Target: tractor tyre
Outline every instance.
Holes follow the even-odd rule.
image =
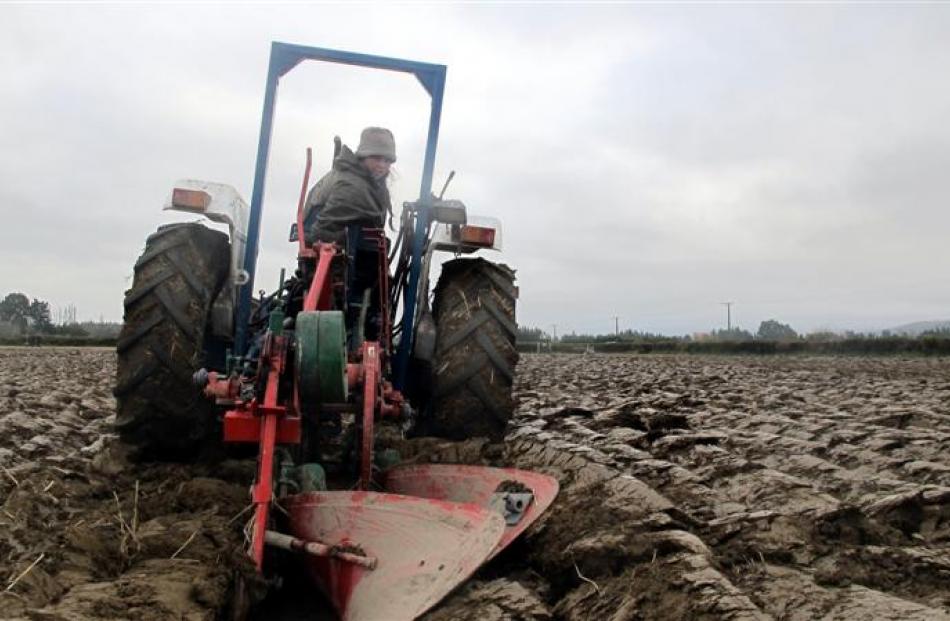
[[[148,237],[144,251],[135,264],[132,288],[127,291],[124,300],[124,323],[117,342],[117,381],[114,393],[117,400],[116,428],[121,440],[131,446],[138,459],[193,460],[212,440],[216,425],[213,403],[203,396],[193,382],[193,373],[204,365],[205,341],[211,306],[229,275],[230,255],[228,236],[197,223],[165,225]]]
[[[437,330],[435,355],[432,368],[432,406],[426,424],[428,433],[453,440],[482,437],[497,441],[503,437],[514,408],[512,390],[518,355],[515,345],[516,332],[515,309],[518,290],[514,283],[515,273],[510,268],[478,258],[453,260],[445,263],[434,292],[433,313]]]

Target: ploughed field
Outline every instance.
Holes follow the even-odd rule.
[[[518,366],[518,410],[504,445],[475,440],[459,443],[423,438],[398,443],[404,459],[516,466],[548,473],[560,479],[561,493],[548,513],[521,538],[425,617],[431,620],[573,619],[950,619],[950,359],[886,358],[525,355]],[[102,349],[0,348],[0,619],[213,619],[227,616],[235,574],[250,576],[241,549],[254,459],[196,465],[130,464],[112,436],[114,352]],[[272,607],[259,618],[288,618],[281,607]]]

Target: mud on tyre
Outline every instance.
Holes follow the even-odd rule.
[[[196,223],[165,225],[147,239],[145,249],[135,264],[133,285],[126,293],[124,304],[124,324],[117,343],[117,380],[114,394],[117,399],[116,428],[122,441],[137,448],[138,457],[169,460],[193,458],[196,452],[209,438],[215,426],[213,405],[198,392],[192,381],[192,372],[203,366],[205,337],[211,306],[228,277],[230,256],[227,235]]]
[[[513,410],[512,387],[518,355],[515,345],[516,330],[515,309],[517,294],[514,271],[506,266],[492,263],[480,258],[454,260],[445,263],[434,292],[433,313],[437,328],[436,352],[433,367],[433,405],[428,422],[428,433],[455,440],[481,436],[496,440],[502,439]]]

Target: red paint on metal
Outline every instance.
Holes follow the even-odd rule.
[[[370,492],[320,492],[293,496],[286,505],[290,514],[290,527],[294,537],[349,549],[360,555],[378,559],[373,571],[333,557],[307,557],[306,562],[311,575],[326,594],[344,621],[408,621],[421,615],[472,574],[492,552],[503,533],[504,523],[500,515],[476,505]]]
[[[379,392],[380,372],[380,359],[379,344],[375,342],[365,342],[362,348],[363,392],[362,430],[360,460],[360,489],[365,490],[369,489],[372,481],[372,468],[374,437],[374,420]]]
[[[446,464],[428,464],[399,466],[382,473],[380,478],[385,492],[456,502],[473,503],[478,506],[488,507],[493,495],[502,483],[513,481],[522,484],[534,494],[534,499],[516,525],[506,526],[504,535],[491,555],[493,557],[508,545],[548,508],[558,493],[559,485],[555,478],[538,473],[510,468],[499,468]]]
[[[252,499],[255,505],[255,521],[252,536],[252,556],[258,571],[262,571],[263,565],[264,541],[269,515],[269,508],[272,492],[273,460],[277,418],[275,414],[263,417],[262,424],[259,461],[258,478],[252,493]]]
[[[330,292],[330,266],[336,251],[336,244],[319,242],[315,245],[318,251],[318,260],[315,273],[306,297],[304,301],[303,311],[322,310],[330,310],[331,299]]]
[[[261,438],[261,432],[260,417],[244,410],[231,410],[226,412],[223,421],[223,437],[225,442],[236,443],[252,443],[259,442]],[[278,416],[276,436],[276,444],[299,444],[301,440],[301,426],[299,416]]]
[[[259,449],[257,478],[252,490],[252,501],[255,506],[255,522],[252,530],[251,553],[258,570],[262,570],[265,540],[272,494],[273,463],[275,446],[278,438],[278,431],[281,420],[285,417],[285,408],[277,404],[280,378],[285,366],[287,338],[269,333],[261,354],[261,369],[267,372],[263,405],[251,400],[243,413],[259,419]],[[296,436],[299,443],[299,418]],[[237,420],[239,415],[231,418]]]
[[[362,378],[362,365],[355,363],[348,363],[346,366],[346,370],[347,384],[350,391],[353,391],[358,385]]]
[[[232,401],[238,398],[240,382],[236,376],[228,376],[212,371],[208,373],[208,382],[203,390],[205,396],[221,401]]]
[[[258,462],[258,476],[252,492],[252,499],[255,505],[255,521],[252,537],[252,555],[258,570],[262,571],[265,536],[269,514],[269,506],[272,494],[273,461],[276,438],[278,416],[274,411],[264,415],[261,421],[260,444]],[[279,365],[273,365],[269,371],[265,393],[265,406],[274,407],[276,403],[279,378]]]
[[[399,417],[402,413],[402,409],[405,399],[400,391],[394,389],[390,382],[384,380],[382,392],[382,399],[380,407],[380,416],[385,417]]]
[[[298,257],[299,258],[314,258],[316,255],[312,248],[308,247],[305,240],[304,215],[303,215],[312,162],[312,149],[308,147],[306,151],[306,162],[304,176],[298,203],[297,214]]]

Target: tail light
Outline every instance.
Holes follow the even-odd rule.
[[[495,229],[491,228],[471,225],[465,225],[460,227],[459,237],[459,241],[464,244],[475,246],[493,247],[495,240]]]
[[[174,208],[198,212],[204,212],[211,203],[211,198],[210,194],[204,191],[179,188],[174,188],[172,195],[172,204]]]

